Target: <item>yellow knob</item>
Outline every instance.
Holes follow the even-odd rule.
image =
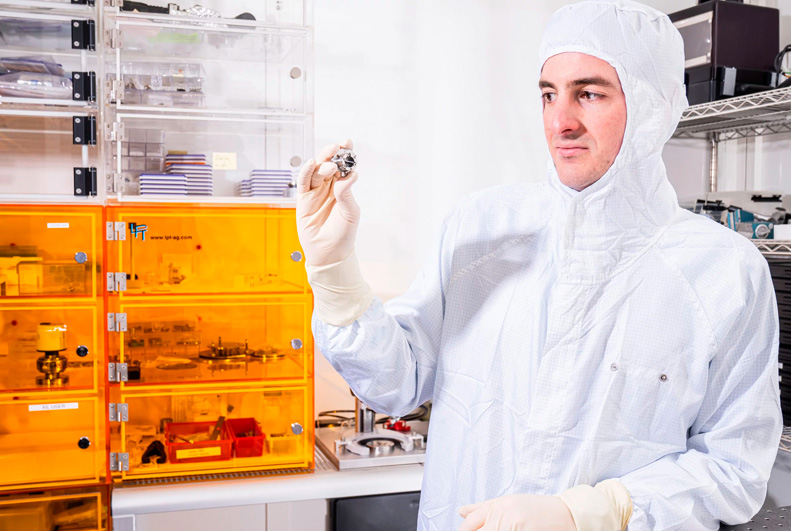
[[[40,352],[58,352],[66,349],[66,324],[40,323],[37,328],[37,346],[36,350]]]

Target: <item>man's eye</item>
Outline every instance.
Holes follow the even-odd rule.
[[[542,94],[542,98],[547,102],[551,102],[555,100],[557,95],[555,93],[551,93],[547,92]]]
[[[601,95],[593,92],[587,91],[583,91],[581,96],[585,99],[589,101],[593,101],[601,98]]]

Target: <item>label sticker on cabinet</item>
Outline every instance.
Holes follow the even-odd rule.
[[[67,222],[65,223],[47,223],[47,228],[69,228],[69,223]]]
[[[237,162],[236,153],[227,153],[213,152],[213,170],[237,170]]]
[[[182,450],[176,450],[176,459],[186,459],[202,457],[217,456],[221,455],[221,447],[215,446],[216,447],[201,448]]]
[[[38,411],[47,411],[60,410],[79,409],[79,403],[58,403],[56,404],[43,404],[29,405],[29,412]]]

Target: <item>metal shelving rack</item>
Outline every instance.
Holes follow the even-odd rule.
[[[680,139],[708,140],[711,149],[710,158],[709,191],[713,192],[717,191],[717,170],[718,146],[721,141],[791,132],[791,88],[784,88],[692,106],[685,110],[673,137]]]
[[[684,111],[673,137],[678,139],[705,140],[709,142],[710,152],[709,192],[717,192],[717,167],[719,142],[723,141],[785,133],[791,133],[791,88],[784,88],[692,106]],[[766,258],[791,258],[791,241],[771,240],[752,240],[759,250]],[[791,453],[791,427],[784,427],[779,447],[781,451]]]

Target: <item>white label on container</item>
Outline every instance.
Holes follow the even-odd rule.
[[[56,404],[45,404],[29,405],[29,412],[38,411],[47,411],[60,410],[79,409],[79,403],[58,403]]]
[[[69,223],[47,223],[47,228],[69,228]]]
[[[213,170],[237,170],[237,164],[236,153],[225,153],[213,152]]]

